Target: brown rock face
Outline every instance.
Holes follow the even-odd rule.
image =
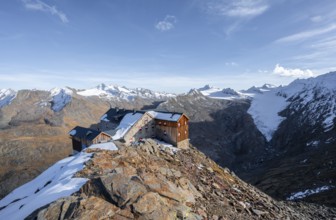
[[[308,206],[303,204],[296,206],[282,202],[278,202],[242,181],[234,175],[227,169],[222,168],[191,146],[189,150],[180,150],[175,154],[158,149],[148,152],[146,147],[137,148],[126,147],[119,143],[119,151],[89,150],[93,154],[93,158],[86,163],[86,167],[75,176],[90,179],[78,192],[69,197],[58,200],[33,212],[27,219],[161,219],[275,219],[313,219],[318,217],[331,218],[336,215],[336,211],[325,207]]]

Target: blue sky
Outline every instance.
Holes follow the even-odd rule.
[[[335,59],[336,53],[336,1],[332,0],[202,0],[135,0],[0,0],[0,88],[30,88],[47,89],[66,86],[78,88],[87,88],[102,83],[123,85],[129,87],[143,87],[161,91],[182,92],[208,84],[220,87],[230,87],[238,90],[265,83],[271,83],[276,85],[287,84],[296,78],[303,78],[322,74],[336,69]]]

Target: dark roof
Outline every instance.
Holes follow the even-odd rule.
[[[78,126],[74,127],[69,133],[70,136],[75,137],[82,139],[93,140],[101,133],[103,132],[92,129],[82,127]]]
[[[110,108],[101,118],[101,120],[107,120],[113,123],[119,123],[126,114],[129,113],[134,112],[134,110],[123,109],[115,108]]]

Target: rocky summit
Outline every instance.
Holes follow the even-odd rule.
[[[92,155],[90,160],[86,161],[84,169],[76,173],[75,177],[88,179],[86,183],[76,192],[69,196],[57,200],[32,212],[26,219],[138,219],[280,219],[331,219],[336,217],[336,210],[322,206],[281,202],[275,200],[241,180],[228,169],[221,167],[191,145],[189,149],[175,149],[162,146],[149,139],[135,147],[125,146],[121,143],[116,143],[119,149],[115,151],[96,149],[87,149],[86,152]]]

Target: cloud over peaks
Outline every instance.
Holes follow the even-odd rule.
[[[49,5],[44,2],[40,0],[22,0],[23,3],[26,9],[37,11],[41,11],[44,12],[49,13],[52,15],[59,17],[60,20],[64,23],[68,23],[69,21],[66,15],[61,11],[56,8],[57,7],[53,5]]]
[[[166,31],[168,31],[174,28],[176,23],[177,23],[177,21],[176,17],[171,15],[167,15],[164,19],[164,20],[158,22],[155,26],[155,28],[163,32]]]
[[[288,77],[301,78],[305,78],[312,77],[315,75],[312,71],[308,69],[304,70],[296,68],[297,69],[292,69],[283,67],[278,64],[276,64],[275,69],[274,67],[273,73],[280,76]]]

